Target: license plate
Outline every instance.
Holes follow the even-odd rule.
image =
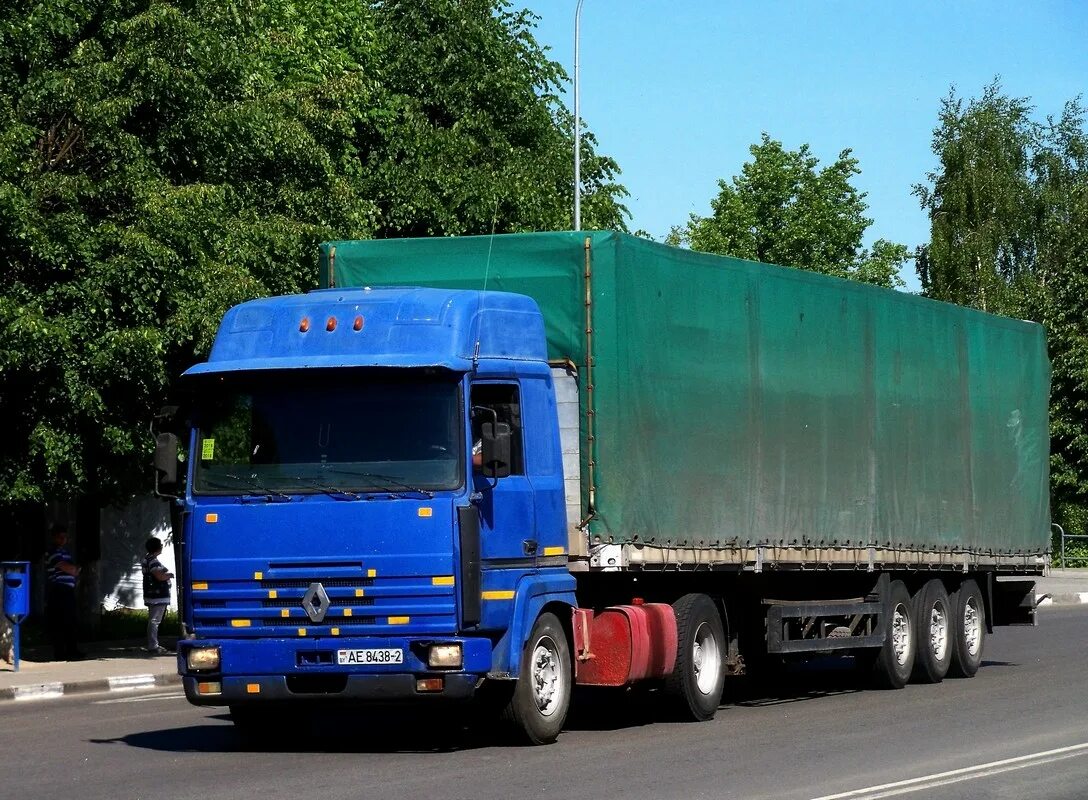
[[[395,648],[385,648],[383,649],[349,649],[337,651],[337,665],[376,665],[403,664],[403,650]]]

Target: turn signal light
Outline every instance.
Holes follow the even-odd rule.
[[[221,682],[217,681],[210,681],[208,682],[199,682],[197,685],[197,693],[203,695],[216,695],[221,694]]]
[[[444,688],[444,678],[438,677],[436,678],[422,678],[416,680],[416,691],[421,693],[426,692],[441,692]]]

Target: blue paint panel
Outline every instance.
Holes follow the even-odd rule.
[[[484,594],[482,602],[482,617],[480,626],[481,630],[504,631],[509,627],[515,606],[515,597],[499,599],[488,598],[487,592],[516,592],[520,581],[532,573],[533,569],[519,568],[517,569],[487,569],[482,572],[482,590]]]
[[[432,578],[458,576],[454,558],[454,497],[346,501],[310,494],[287,502],[244,503],[235,498],[199,497],[188,542],[190,581],[208,586],[190,593],[189,619],[198,635],[241,637],[274,636],[305,626],[309,635],[318,635],[336,626],[368,635],[391,631],[453,634],[457,629],[455,586],[434,585]],[[311,624],[301,606],[301,598],[312,581],[322,583],[333,605],[320,625]],[[410,617],[406,624],[388,625],[388,617]],[[231,620],[249,620],[243,628],[232,625]],[[428,507],[432,516],[419,517],[419,510]],[[208,514],[216,514],[217,522],[208,523]]]
[[[575,595],[576,583],[574,577],[564,568],[550,568],[533,575],[527,575],[519,582],[508,635],[504,637],[504,647],[496,647],[494,654],[493,672],[515,675],[519,672],[522,651],[534,624],[546,604],[561,603],[569,609],[577,606]]]
[[[519,294],[418,288],[377,288],[316,291],[309,294],[254,300],[227,311],[207,362],[190,368],[186,375],[225,371],[317,367],[372,366],[411,367],[438,366],[457,371],[469,371],[478,340],[480,358],[546,361],[543,319],[534,300]],[[355,330],[355,319],[361,319],[361,330]],[[329,320],[335,320],[334,330],[328,330]],[[308,330],[300,330],[305,319]]]

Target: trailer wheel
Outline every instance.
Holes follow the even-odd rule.
[[[677,656],[674,670],[665,680],[665,691],[676,698],[678,706],[685,715],[697,721],[705,721],[713,718],[720,703],[724,685],[723,659],[725,652],[725,638],[721,618],[713,601],[705,594],[686,594],[673,604],[677,625]]]
[[[953,616],[953,644],[951,656],[950,674],[956,677],[973,677],[981,666],[986,630],[985,608],[979,588],[975,580],[967,578],[951,596],[949,603]]]
[[[530,744],[548,744],[555,741],[563,726],[569,709],[573,684],[570,650],[565,631],[556,616],[551,613],[543,613],[535,622],[522,654],[520,672],[511,698],[502,715]]]
[[[918,642],[913,677],[917,681],[927,683],[939,683],[948,673],[952,657],[954,635],[949,597],[942,582],[932,578],[913,597]]]
[[[877,684],[883,688],[898,689],[906,685],[911,676],[914,665],[916,648],[916,633],[911,598],[903,582],[897,580],[890,583],[888,602],[890,613],[887,623],[885,640],[874,661],[874,678]]]

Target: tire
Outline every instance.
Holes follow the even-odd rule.
[[[536,745],[553,743],[562,729],[569,710],[573,686],[573,674],[569,643],[564,629],[553,613],[543,613],[535,622],[522,654],[519,675],[511,699],[502,713],[502,718],[516,729],[528,743]]]
[[[705,594],[687,594],[672,604],[677,623],[677,655],[674,670],[665,680],[665,692],[675,699],[674,706],[684,718],[704,722],[713,718],[720,703],[724,687],[725,671],[722,663],[726,650],[725,636],[721,618],[713,601]]]
[[[889,590],[888,603],[890,614],[886,624],[885,642],[878,652],[873,663],[873,678],[878,687],[890,689],[901,689],[909,681],[914,666],[916,646],[915,624],[911,598],[903,582],[896,580],[891,582]]]
[[[923,683],[940,683],[948,673],[951,664],[954,638],[952,622],[952,607],[946,590],[941,580],[931,579],[913,597],[915,626],[917,643],[913,680]]]
[[[975,580],[967,578],[950,597],[949,606],[952,610],[953,642],[949,674],[954,677],[967,678],[974,676],[981,665],[986,633],[986,614],[981,592]]]

